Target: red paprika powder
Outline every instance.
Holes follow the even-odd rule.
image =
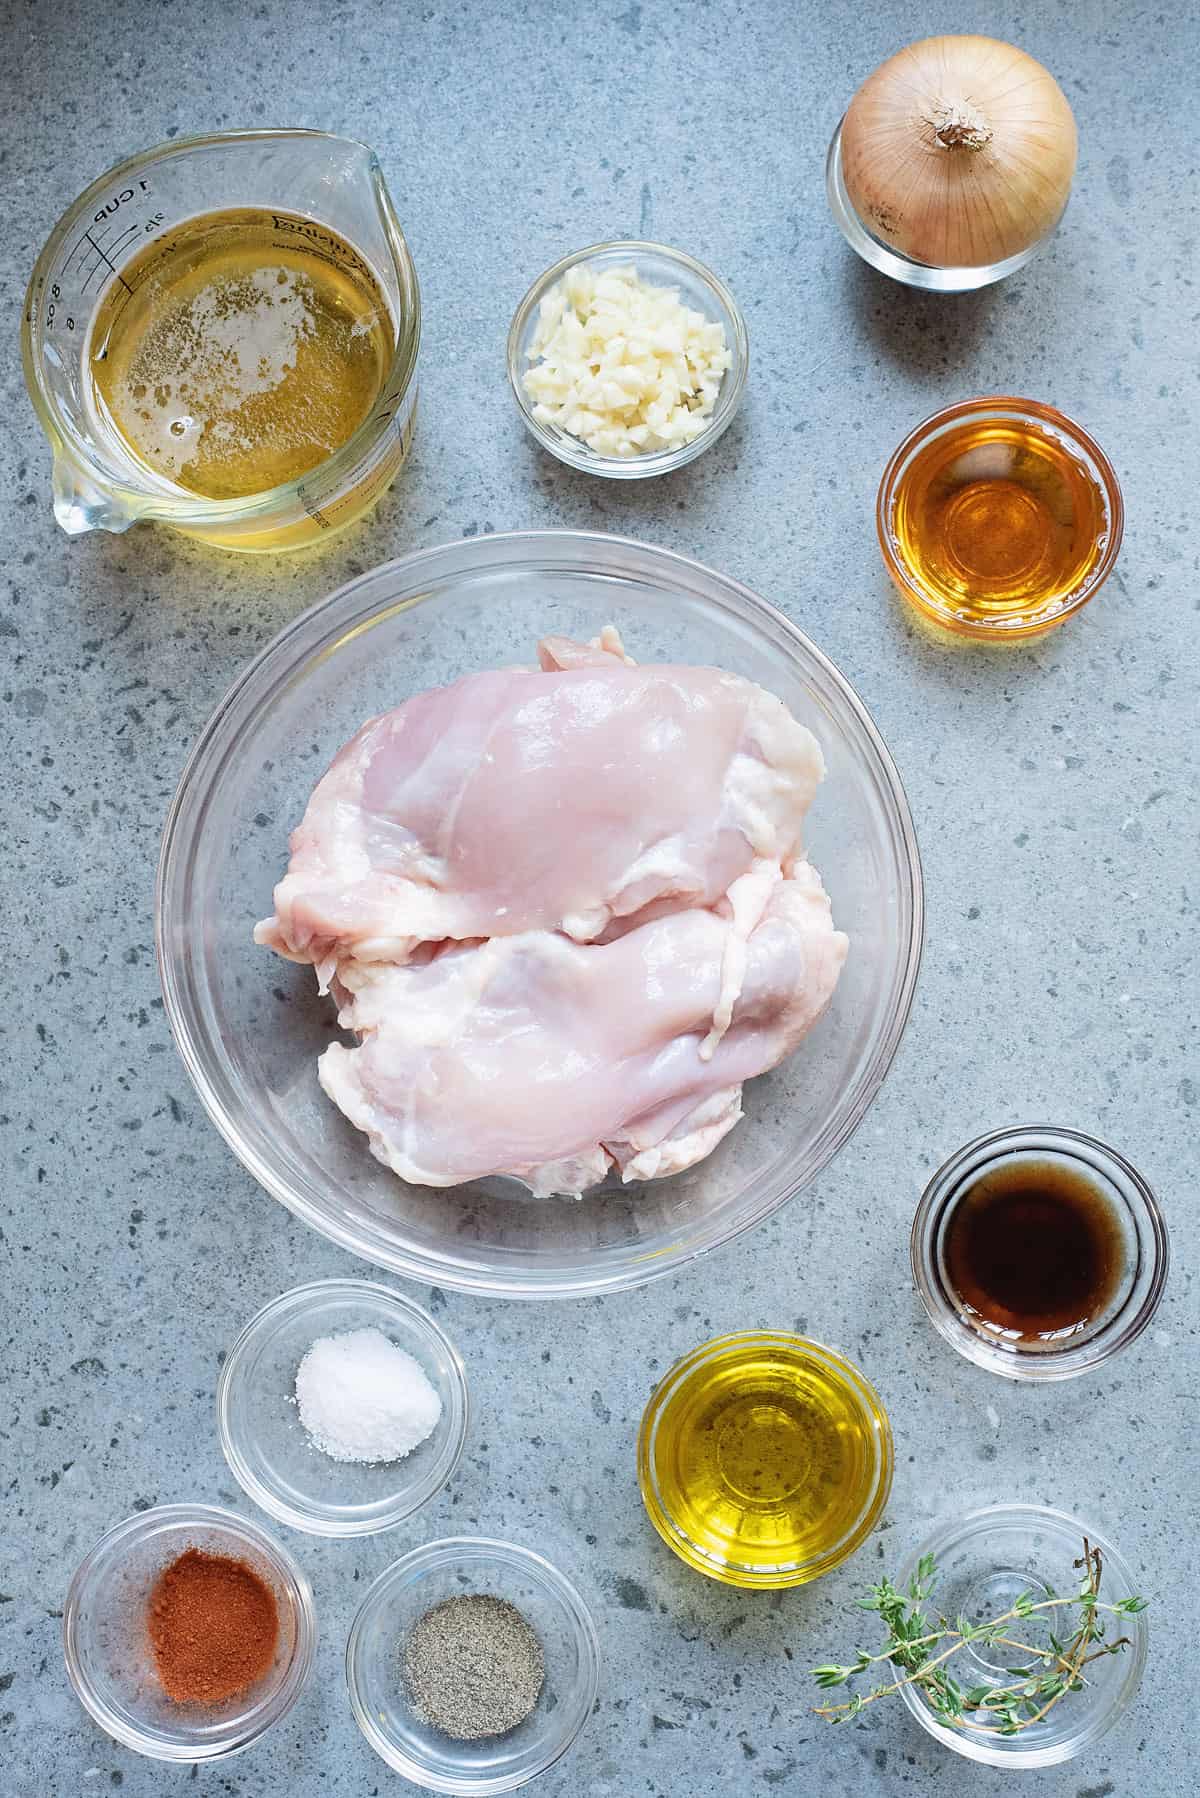
[[[234,1558],[190,1548],[163,1569],[150,1591],[147,1608],[148,1632],[160,1681],[169,1697],[178,1702],[218,1703],[246,1690],[271,1668],[279,1635],[278,1609],[271,1589],[249,1565]]]

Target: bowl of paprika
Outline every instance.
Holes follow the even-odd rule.
[[[134,1515],[110,1529],[88,1553],[74,1575],[63,1612],[64,1656],[75,1693],[94,1720],[116,1740],[148,1757],[177,1762],[207,1761],[234,1754],[252,1745],[293,1706],[311,1671],[318,1632],[309,1582],[290,1555],[259,1526],[221,1508],[182,1504],[156,1507]]]

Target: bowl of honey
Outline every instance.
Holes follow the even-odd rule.
[[[934,1176],[921,1199],[911,1233],[913,1282],[934,1326],[963,1356],[990,1371],[1022,1381],[1062,1380],[1089,1372],[1133,1341],[1147,1326],[1161,1299],[1169,1264],[1169,1236],[1155,1194],[1135,1168],[1115,1150],[1080,1132],[1044,1125],[994,1131],[961,1148]]]
[[[654,1391],[643,1415],[638,1447],[638,1480],[649,1518],[662,1538],[688,1566],[726,1584],[754,1590],[802,1585],[839,1565],[859,1548],[878,1522],[890,1492],[893,1466],[892,1434],[883,1403],[864,1375],[836,1352],[803,1336],[744,1332],[711,1340],[674,1364]]]
[[[921,423],[894,452],[881,481],[877,503],[877,528],[884,562],[898,590],[922,621],[951,636],[1003,643],[1036,637],[1060,625],[1093,597],[1115,565],[1123,530],[1123,502],[1118,479],[1106,455],[1087,432],[1049,404],[1009,397],[975,399],[949,407]]]

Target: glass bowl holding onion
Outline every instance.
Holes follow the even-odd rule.
[[[968,291],[989,285],[1022,268],[1047,242],[1065,210],[1076,165],[1077,133],[1072,109],[1056,79],[1040,63],[1012,45],[977,35],[931,37],[907,46],[879,66],[858,88],[834,134],[827,157],[827,196],[835,219],[853,249],[877,270],[906,285],[942,292]]]

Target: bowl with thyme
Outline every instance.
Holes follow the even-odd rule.
[[[1137,1693],[1147,1654],[1146,1600],[1138,1594],[1128,1566],[1105,1537],[1078,1519],[1050,1507],[1014,1503],[978,1509],[936,1529],[904,1565],[895,1583],[884,1578],[870,1588],[859,1606],[878,1617],[884,1638],[876,1649],[860,1649],[849,1664],[827,1663],[811,1671],[827,1697],[815,1710],[833,1723],[855,1719],[872,1704],[897,1694],[930,1736],[973,1761],[1012,1770],[1065,1763],[1091,1746],[1120,1719]]]

